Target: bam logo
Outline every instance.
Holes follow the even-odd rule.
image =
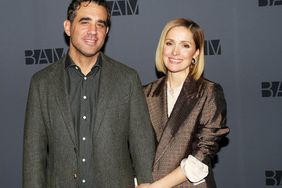
[[[282,0],[258,0],[258,4],[260,7],[269,6],[273,6],[282,5]]]
[[[108,5],[112,16],[132,15],[138,15],[139,13],[139,9],[138,0],[118,0],[114,1],[107,1],[107,3]]]
[[[25,53],[25,59],[26,65],[41,64],[49,64],[55,62],[59,59],[64,55],[64,49],[62,48],[56,48],[52,49],[44,49],[30,50],[26,50]]]
[[[263,82],[261,83],[262,91],[262,97],[282,97],[282,82],[274,81],[272,82]]]
[[[205,40],[204,49],[204,54],[207,55],[221,55],[221,47],[220,40]]]
[[[282,171],[280,170],[273,171],[269,170],[266,170],[265,173],[265,178],[266,176],[265,182],[267,186],[277,186],[282,185]]]

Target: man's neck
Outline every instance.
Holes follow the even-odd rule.
[[[99,55],[101,53],[97,53],[95,56],[89,57],[88,57],[81,55],[80,56],[72,54],[70,51],[69,54],[75,64],[80,68],[82,73],[85,75],[87,75],[91,70],[96,63]]]

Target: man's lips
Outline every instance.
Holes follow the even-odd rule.
[[[91,45],[92,45],[96,44],[98,39],[96,38],[85,38],[84,40],[86,44]]]

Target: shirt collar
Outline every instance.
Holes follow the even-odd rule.
[[[70,56],[69,53],[67,53],[65,63],[65,68],[75,67],[76,65]],[[97,61],[94,66],[93,66],[91,70],[92,70],[96,67],[101,68],[103,63],[102,63],[103,61],[102,60],[101,53],[100,53],[97,59]]]

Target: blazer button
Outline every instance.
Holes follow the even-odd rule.
[[[75,173],[76,174],[73,174],[74,179],[77,179],[78,177],[79,176]]]

